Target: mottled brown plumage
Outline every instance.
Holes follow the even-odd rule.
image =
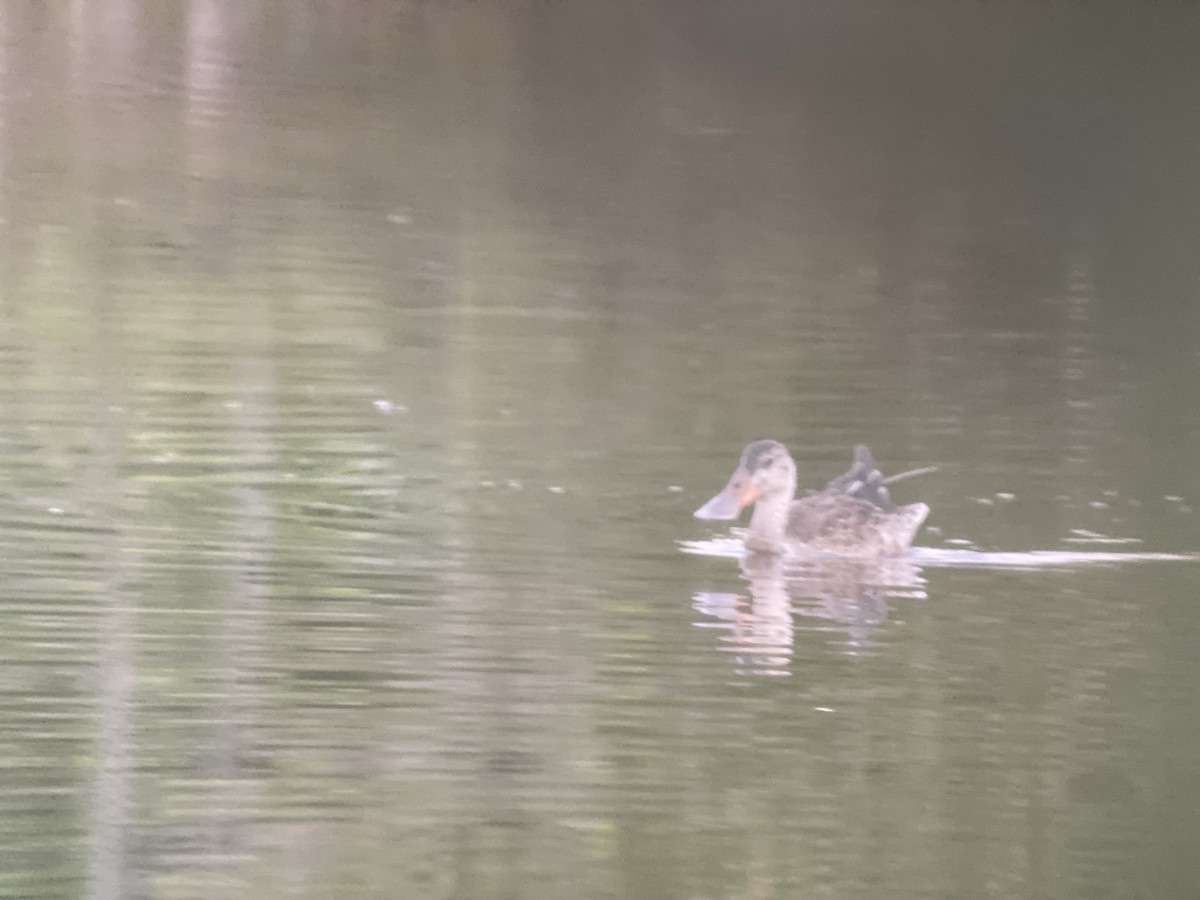
[[[796,465],[784,446],[777,441],[763,440],[748,444],[728,485],[694,514],[699,519],[734,520],[745,506],[755,504],[744,544],[751,550],[776,553],[815,554],[862,557],[899,556],[907,552],[915,534],[929,513],[927,505],[920,503],[898,506],[892,503],[885,481],[866,446],[857,445],[850,469],[813,494],[795,500]]]

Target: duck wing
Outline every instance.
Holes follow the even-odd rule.
[[[864,445],[860,444],[855,446],[853,453],[853,461],[847,472],[831,480],[822,491],[813,496],[820,496],[828,494],[855,498],[879,509],[890,511],[894,506],[884,482],[884,478],[868,448]]]
[[[878,516],[880,508],[849,493],[828,489],[794,501],[789,510],[787,535],[790,540],[807,545],[829,544],[834,546],[861,543],[863,535]]]
[[[856,445],[853,460],[847,472],[833,479],[820,491],[794,501],[790,507],[787,534],[789,541],[812,551],[856,556],[895,555],[905,552],[928,514],[928,507],[922,503],[897,506],[892,502],[883,476],[866,445]]]

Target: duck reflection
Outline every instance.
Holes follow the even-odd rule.
[[[867,559],[827,558],[800,559],[753,553],[741,558],[741,572],[750,594],[702,592],[693,596],[694,609],[720,622],[704,622],[728,629],[724,649],[736,655],[740,670],[746,674],[789,675],[798,618],[813,620],[807,629],[827,632],[840,636],[843,653],[862,653],[871,646],[871,634],[886,620],[890,598],[925,598],[925,581],[916,563],[904,558]]]

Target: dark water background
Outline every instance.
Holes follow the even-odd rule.
[[[722,484],[745,441],[772,436],[789,444],[809,486],[837,474],[864,440],[889,472],[933,463],[939,472],[895,486],[896,500],[930,503],[926,550],[1190,553],[1200,550],[1200,53],[1200,12],[1194,4],[656,2],[120,2],[44,4],[4,0],[0,23],[0,897],[123,898],[1196,898],[1200,820],[1200,563],[1170,560],[808,573],[789,580],[678,547],[714,534],[689,513]]]

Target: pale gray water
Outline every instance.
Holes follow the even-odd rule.
[[[1200,13],[1189,4],[1111,5],[476,2],[26,4],[0,1],[0,780],[0,898],[521,898],[929,897],[1196,898],[1200,736],[1200,477],[1200,196],[1193,188],[1200,141]],[[933,508],[913,559],[874,569],[824,565],[785,574],[679,548],[715,536],[690,513],[725,481],[743,443],[768,436],[788,443],[809,488],[844,470],[854,443],[868,442],[887,473],[934,464],[939,472],[894,485],[893,497]]]

